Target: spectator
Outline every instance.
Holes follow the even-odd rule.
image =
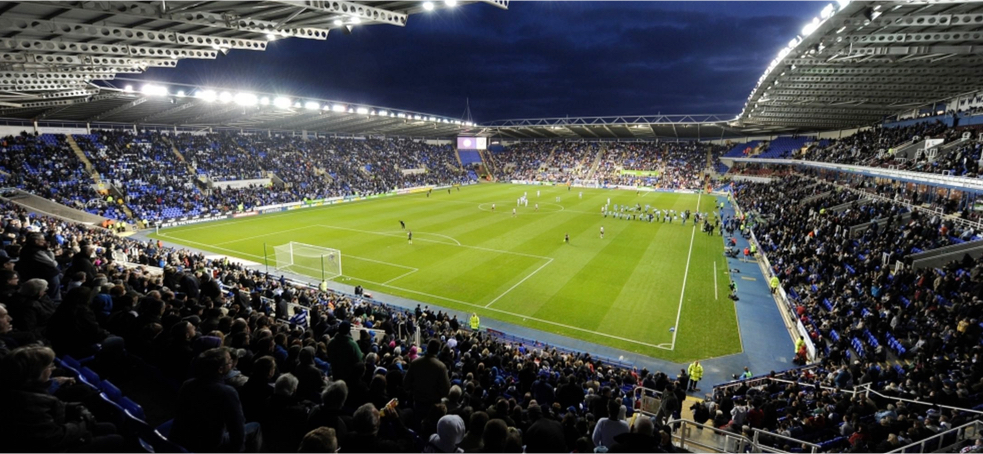
[[[196,376],[183,384],[178,395],[177,410],[170,436],[172,440],[194,452],[258,452],[262,442],[262,437],[259,424],[254,422],[246,423],[243,414],[239,398],[235,390],[222,382],[222,378],[230,370],[232,362],[227,351],[220,349],[211,349],[199,354],[196,366]]]

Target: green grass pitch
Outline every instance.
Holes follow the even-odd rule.
[[[661,209],[712,211],[715,198],[708,196],[654,192],[637,194],[633,191],[499,184],[484,184],[456,190],[406,195],[161,230],[159,238],[205,250],[263,263],[265,242],[272,272],[275,261],[273,247],[293,241],[341,250],[344,275],[336,279],[374,291],[402,296],[426,303],[479,314],[483,320],[491,318],[680,363],[740,352],[741,346],[734,304],[727,296],[728,275],[721,236],[708,236],[689,225],[641,222],[602,217],[601,208],[610,197],[611,204],[648,204]],[[411,245],[397,221],[403,220],[414,234]],[[530,205],[516,208],[516,198],[527,192]],[[294,270],[318,278],[320,270]],[[601,225],[605,228],[605,239],[598,237]],[[570,244],[564,242],[564,234],[570,234]]]

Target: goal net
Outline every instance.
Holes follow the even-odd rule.
[[[295,242],[274,247],[276,267],[277,270],[287,270],[306,275],[319,277],[323,281],[332,279],[342,274],[341,250],[311,245]]]

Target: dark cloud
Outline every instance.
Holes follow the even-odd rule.
[[[459,117],[469,97],[476,121],[511,118],[624,115],[666,113],[738,113],[755,82],[775,55],[825,4],[811,2],[512,2],[508,12],[484,4],[412,17],[406,27],[374,26],[358,28],[351,36],[333,32],[325,42],[293,39],[273,42],[265,52],[234,51],[215,61],[182,61],[178,68],[147,71],[149,79],[340,100]]]

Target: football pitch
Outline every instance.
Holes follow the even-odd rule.
[[[728,297],[728,277],[721,236],[709,236],[688,224],[604,218],[600,210],[606,203],[686,211],[712,212],[715,197],[690,194],[633,191],[502,184],[481,184],[453,190],[397,196],[165,229],[154,237],[263,264],[267,258],[274,274],[274,247],[291,241],[341,250],[343,275],[335,280],[429,304],[479,314],[484,322],[490,318],[676,362],[717,357],[742,351],[734,304]],[[320,269],[295,269],[295,273],[320,277]],[[529,206],[516,207],[516,199],[528,193]],[[400,225],[401,219],[413,233],[412,245]]]

